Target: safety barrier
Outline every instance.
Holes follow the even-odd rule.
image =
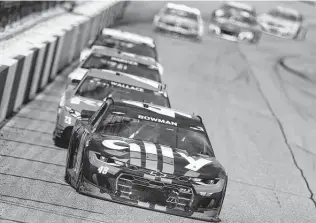
[[[47,84],[53,80],[59,72],[75,61],[79,59],[80,53],[90,40],[92,39],[105,27],[111,26],[122,13],[128,1],[102,1],[100,2],[94,2],[90,4],[86,4],[84,8],[79,8],[74,10],[74,14],[58,19],[57,17],[54,22],[54,27],[46,27],[35,33],[36,37],[28,39],[18,43],[14,46],[0,52],[0,122],[16,111],[25,103],[33,99],[39,91],[43,90]]]

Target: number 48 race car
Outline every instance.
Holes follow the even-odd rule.
[[[169,108],[128,100],[114,101],[111,97],[107,99],[96,113],[82,111],[82,121],[78,120],[74,128],[68,149],[65,177],[66,182],[71,184],[78,192],[103,199],[109,200],[186,217],[197,218],[212,221],[218,221],[225,195],[228,177],[226,172],[220,163],[216,159],[210,142],[201,118],[192,116]]]

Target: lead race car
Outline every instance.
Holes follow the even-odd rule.
[[[123,203],[173,214],[212,221],[218,221],[226,191],[228,177],[226,172],[220,163],[216,159],[209,139],[201,118],[168,108],[129,100],[115,101],[109,97],[92,117],[89,111],[82,111],[82,119],[77,121],[73,131],[68,149],[65,173],[65,180],[80,193],[104,199],[112,200]]]
[[[136,78],[132,75],[128,74],[123,74],[112,71],[101,71],[94,69],[88,71],[75,89],[67,89],[62,96],[59,104],[55,129],[53,135],[53,139],[56,146],[64,147],[68,145],[69,139],[74,125],[77,119],[81,117],[81,111],[84,110],[96,111],[106,97],[110,95],[116,99],[126,99],[146,102],[168,107],[170,107],[170,102],[167,93],[163,87],[159,89],[155,86],[153,86],[151,82],[145,79]]]
[[[217,36],[223,39],[233,41],[239,42],[258,43],[260,40],[262,35],[261,28],[256,19],[256,12],[254,8],[246,4],[237,2],[225,2],[220,8],[213,11],[211,15],[209,26],[209,33],[213,35]]]
[[[261,26],[263,31],[267,34],[273,35],[279,37],[289,39],[304,40],[307,32],[307,28],[303,20],[303,16],[297,11],[293,9],[279,6],[274,9],[272,9],[266,13],[264,13],[258,16],[258,21]]]
[[[167,3],[154,18],[153,25],[155,31],[164,31],[176,33],[185,36],[193,38],[200,41],[202,37],[204,32],[204,28],[203,21],[200,10],[196,8],[189,7],[185,5],[181,4]]]

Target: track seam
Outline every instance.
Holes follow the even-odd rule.
[[[284,128],[279,118],[275,113],[270,104],[269,101],[264,94],[262,90],[259,82],[254,74],[254,73],[247,58],[244,53],[243,53],[239,47],[237,47],[239,52],[240,52],[241,56],[245,61],[247,63],[249,70],[255,81],[259,91],[268,108],[275,120],[279,128],[283,138],[286,146],[291,154],[292,160],[295,166],[299,171],[304,182],[310,194],[309,198],[312,202],[316,209],[316,200],[314,200],[314,194],[304,173],[303,169],[299,166],[294,154],[293,150],[290,144],[289,144],[287,136],[286,136]]]

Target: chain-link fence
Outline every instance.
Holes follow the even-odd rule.
[[[2,30],[14,23],[29,15],[36,13],[40,13],[45,11],[49,9],[60,5],[65,3],[67,1],[0,1],[0,29]]]

